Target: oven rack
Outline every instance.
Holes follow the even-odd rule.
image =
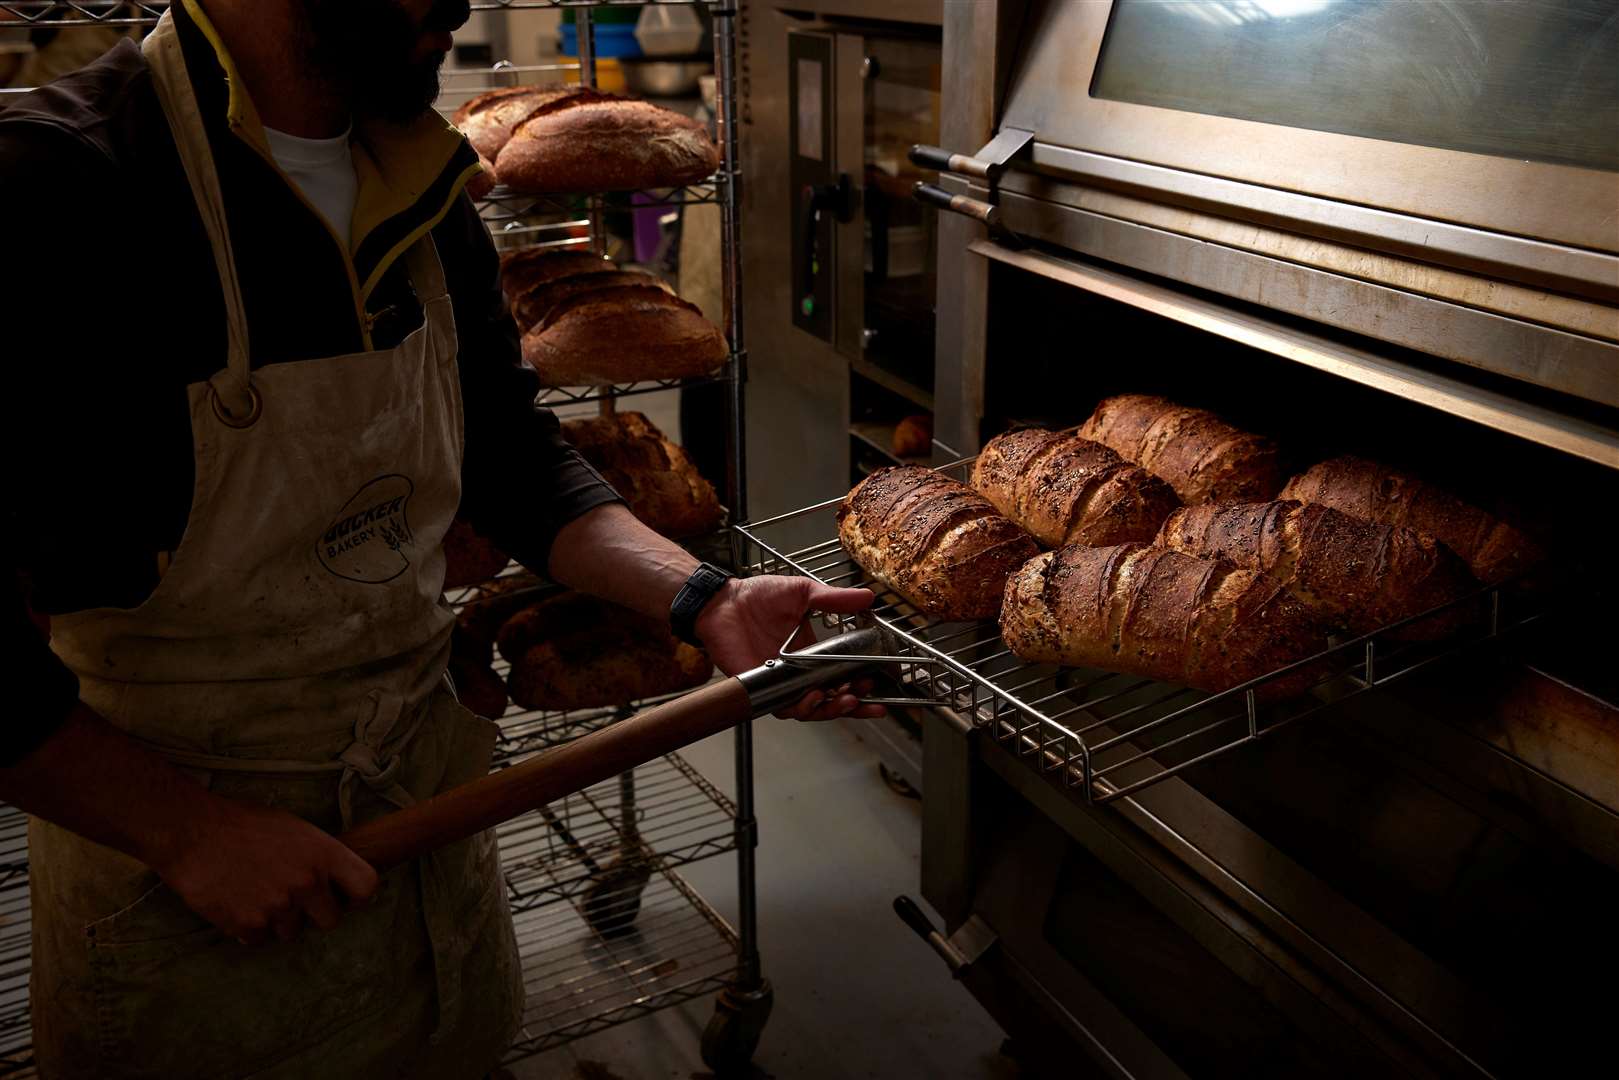
[[[154,25],[170,5],[169,0],[0,0],[0,13],[14,15],[22,24],[43,27],[58,27],[91,24],[132,27]],[[719,0],[473,0],[470,6],[473,11],[508,11],[619,6],[673,5],[678,6],[726,6]]]
[[[822,616],[825,627],[842,632],[875,619],[892,634],[886,657],[904,690],[915,697],[894,701],[948,708],[1005,746],[1072,795],[1094,805],[1116,801],[1367,690],[1380,687],[1493,640],[1541,618],[1563,600],[1557,594],[1536,600],[1506,588],[1483,589],[1454,603],[1359,638],[1332,643],[1320,653],[1222,693],[1212,694],[1124,674],[1025,662],[1011,655],[991,622],[943,622],[924,615],[853,562],[838,541],[835,514],[841,497],[733,529],[734,557],[744,572],[806,575],[831,585],[872,588],[879,596],[872,613],[860,616]],[[1394,634],[1400,627],[1440,613],[1466,614],[1465,629],[1439,643],[1401,642]],[[1272,694],[1305,675],[1309,690],[1272,700]],[[964,482],[972,458],[939,468]],[[791,540],[806,535],[832,537],[796,547]]]

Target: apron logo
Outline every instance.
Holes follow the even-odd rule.
[[[369,481],[349,500],[317,542],[317,554],[325,568],[339,577],[362,583],[385,583],[399,576],[410,566],[408,551],[415,541],[406,516],[413,485],[406,476],[391,474]]]

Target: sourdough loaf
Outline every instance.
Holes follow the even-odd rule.
[[[1541,550],[1526,535],[1498,518],[1421,479],[1362,458],[1343,456],[1320,463],[1289,481],[1281,497],[1327,506],[1368,522],[1406,527],[1435,537],[1464,560],[1478,580],[1490,586],[1518,575],[1543,558]]]
[[[493,160],[511,136],[514,129],[540,106],[582,92],[578,85],[555,85],[551,86],[524,86],[496,89],[476,96],[462,105],[452,116],[452,124],[461,131],[481,158]]]
[[[704,653],[674,638],[665,623],[582,594],[566,593],[519,612],[501,630],[498,641],[499,652],[512,663],[508,686],[513,702],[527,709],[566,710],[620,705],[701,685],[712,675],[712,665]]]
[[[1368,523],[1321,505],[1276,501],[1256,504],[1204,504],[1179,510],[1170,516],[1158,538],[1158,545],[1196,557],[1224,559],[1242,568],[1268,574],[1332,628],[1359,635],[1455,601],[1477,587],[1462,560],[1432,537],[1404,527]],[[1402,637],[1434,637],[1453,627],[1454,619],[1435,618],[1403,628]]]
[[[709,374],[724,363],[729,353],[724,335],[693,305],[656,285],[622,285],[581,291],[552,306],[522,337],[523,355],[547,386],[606,385],[645,380],[686,378]]]
[[[1007,575],[1039,551],[1034,542],[988,501],[963,484],[918,465],[878,469],[846,495],[837,512],[840,539],[851,557],[878,581],[902,595],[925,614],[950,620],[988,618],[997,613]]]
[[[1169,483],[1184,504],[1192,505],[1204,502],[1257,501],[1273,498],[1281,482],[1277,449],[1269,439],[1233,427],[1208,411],[1182,406],[1161,397],[1131,394],[1104,399],[1078,431],[1082,437],[1100,442]]]
[[[1004,433],[989,441],[974,464],[971,486],[1047,548],[1074,542],[1098,547],[1132,541],[1149,542],[1179,502],[1169,485],[1105,446],[1069,432],[1055,432],[1033,428]]]
[[[705,179],[719,167],[721,154],[702,123],[651,103],[585,89],[537,103],[514,127],[494,158],[499,182],[516,190],[542,192],[580,192],[684,186]]]
[[[452,655],[470,663],[488,666],[493,659],[495,642],[502,626],[516,613],[536,603],[555,590],[531,573],[524,571],[496,579],[481,586],[477,597],[462,605],[452,637]]]
[[[595,469],[611,484],[641,521],[663,535],[678,538],[700,535],[718,529],[724,514],[713,487],[698,471],[684,451],[669,440],[641,413],[625,412],[563,422],[563,435]]]
[[[1325,634],[1304,606],[1267,575],[1163,549],[1126,544],[1106,547],[1068,546],[1032,559],[1008,580],[1000,620],[1002,639],[1015,655],[1027,661],[1109,670],[1216,692],[1238,685],[1305,658],[1325,647]],[[1270,690],[1274,694],[1298,692],[1308,686],[1308,679],[1293,678]]]
[[[553,281],[582,274],[609,272],[618,269],[612,261],[591,251],[576,248],[562,249],[528,248],[501,256],[501,284],[508,301],[513,304],[529,290]]]
[[[593,268],[586,272],[557,278],[531,286],[512,303],[512,313],[520,329],[525,331],[542,322],[551,311],[563,303],[592,290],[635,286],[659,289],[672,296],[673,292],[660,278],[642,271],[609,269],[602,273]]]

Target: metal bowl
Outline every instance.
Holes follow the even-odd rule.
[[[620,61],[627,88],[631,93],[649,97],[681,97],[693,95],[698,89],[700,76],[711,73],[714,67],[709,59],[637,59],[625,58]]]

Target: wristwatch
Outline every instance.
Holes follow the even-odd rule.
[[[675,596],[670,608],[670,623],[673,634],[679,639],[696,647],[702,647],[696,635],[695,626],[698,616],[708,602],[721,590],[732,575],[716,566],[703,562],[695,569]]]

